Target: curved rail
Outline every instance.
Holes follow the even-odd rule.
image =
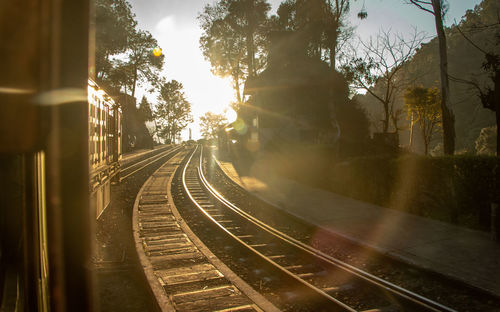
[[[152,164],[161,159],[172,154],[173,153],[178,152],[184,146],[178,146],[154,155],[145,159],[141,160],[121,169],[121,172],[123,173],[127,171],[132,171],[127,173],[126,174],[121,174],[119,181],[120,182],[126,179],[132,175]]]
[[[183,170],[182,177],[183,185],[186,193],[191,200],[200,211],[220,228],[235,240],[272,265],[298,282],[312,290],[320,296],[334,304],[343,311],[358,311],[329,294],[330,289],[327,287],[318,287],[301,276],[311,276],[311,274],[299,274],[292,272],[291,268],[298,266],[286,266],[281,265],[271,257],[267,256],[262,252],[258,250],[255,244],[250,244],[241,239],[246,235],[237,235],[218,221],[204,208],[204,204],[199,202],[191,192],[189,184],[202,187],[215,199],[228,209],[238,215],[243,219],[253,224],[278,239],[282,242],[299,250],[319,260],[324,264],[327,264],[350,275],[357,280],[382,293],[397,305],[389,307],[389,309],[404,310],[408,307],[412,310],[437,311],[444,311],[451,312],[455,310],[386,281],[332,257],[268,225],[247,213],[230,202],[226,199],[208,182],[203,173],[202,166],[202,151],[200,151],[200,159],[199,163],[196,167],[197,177],[190,177],[190,181],[187,181],[186,174],[191,161],[196,151],[195,149],[187,162]]]

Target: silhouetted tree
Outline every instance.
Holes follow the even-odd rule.
[[[148,82],[155,86],[158,84],[159,72],[162,69],[164,61],[164,55],[156,56],[153,53],[153,49],[158,46],[157,40],[147,31],[142,31],[140,30],[133,33],[129,39],[128,48],[128,64],[132,76],[131,95],[135,96],[136,87],[139,82]]]
[[[207,5],[199,16],[203,34],[200,40],[200,45],[206,59],[210,61],[214,73],[222,75],[231,75],[232,77],[238,101],[242,101],[240,88],[247,77],[255,75],[262,67],[261,59],[264,55],[263,50],[267,20],[267,14],[270,9],[269,3],[265,0],[221,0],[213,5]]]
[[[287,0],[282,3],[278,9],[277,16],[272,17],[272,27],[276,30],[281,30],[292,31],[300,33],[300,36],[296,38],[303,41],[303,45],[307,46],[309,56],[319,58],[329,62],[333,71],[336,67],[336,56],[340,47],[340,43],[344,41],[352,36],[352,28],[348,26],[345,19],[350,7],[350,0]]]
[[[142,120],[145,121],[152,121],[154,116],[152,111],[151,106],[149,102],[145,96],[143,96],[139,105],[139,112]]]
[[[127,0],[97,0],[96,5],[96,78],[99,83],[107,88],[109,92],[116,93],[123,92],[135,97],[137,83],[147,82],[155,86],[158,82],[159,72],[162,68],[164,60],[164,55],[154,56],[152,50],[159,45],[149,32],[137,29],[137,22],[129,4]]]
[[[125,0],[96,0],[96,52],[95,57],[96,67],[95,71],[97,82],[99,83],[109,78],[113,65],[110,57],[117,54],[125,52],[128,47],[128,38],[134,33],[137,23],[135,19],[135,15],[131,12],[131,5]]]
[[[125,152],[140,148],[153,148],[153,139],[145,124],[144,118],[140,110],[136,106],[135,98],[126,94],[122,94],[117,98],[123,113],[123,146]]]
[[[166,140],[174,143],[178,135],[189,123],[193,121],[191,113],[191,104],[186,100],[182,84],[175,80],[172,80],[168,82],[162,82],[160,85],[160,93],[158,97],[158,103],[154,114],[161,128],[160,133],[164,136]]]
[[[252,94],[255,111],[259,119],[259,127],[270,129],[269,142],[304,141],[312,143],[322,143],[333,144],[336,140],[340,131],[335,115],[335,107],[348,101],[348,89],[347,84],[343,76],[336,72],[332,72],[328,63],[308,54],[308,49],[300,39],[301,33],[288,31],[272,32],[270,36],[271,43],[269,50],[268,67],[252,81],[248,82],[245,90],[248,94]]]
[[[245,69],[245,39],[243,34],[234,31],[226,19],[227,9],[221,3],[217,3],[212,6],[207,5],[198,18],[204,33],[200,38],[200,44],[204,57],[211,63],[212,71],[216,76],[231,76],[233,83],[233,87],[236,93],[237,102],[242,102],[241,89],[246,76]]]
[[[200,129],[203,137],[206,139],[216,138],[217,132],[227,121],[226,117],[224,115],[212,113],[213,112],[208,112],[200,117]]]
[[[448,74],[448,59],[446,39],[446,34],[444,29],[443,20],[448,7],[446,0],[409,0],[411,4],[426,12],[433,14],[435,18],[435,23],[439,44],[440,66],[441,92],[442,99],[441,104],[443,127],[443,141],[444,153],[447,155],[453,155],[455,150],[455,118],[451,107],[450,98]]]
[[[424,151],[425,155],[428,155],[429,145],[433,137],[439,130],[441,123],[440,98],[439,90],[436,88],[412,87],[407,89],[404,95],[404,99],[407,109],[409,117],[412,118],[412,123],[414,122],[418,123],[422,136],[424,144]]]

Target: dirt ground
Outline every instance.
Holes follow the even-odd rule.
[[[156,301],[148,285],[136,253],[132,230],[132,214],[135,198],[140,188],[146,180],[162,163],[161,162],[147,168],[124,181],[120,184],[112,185],[111,192],[111,203],[105,210],[97,221],[94,240],[94,250],[92,258],[94,300],[97,306],[97,311],[159,311]]]

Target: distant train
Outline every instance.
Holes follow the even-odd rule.
[[[93,211],[95,208],[95,215],[97,219],[110,203],[110,186],[113,179],[119,172],[119,161],[122,156],[122,114],[121,109],[108,94],[89,78],[88,93],[89,135],[89,145],[90,201],[90,206]]]

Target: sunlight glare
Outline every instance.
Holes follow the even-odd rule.
[[[209,111],[216,114],[225,114],[225,111],[230,107],[230,103],[235,101],[235,95],[230,77],[218,77],[213,74],[210,69],[210,63],[205,60],[199,47],[198,39],[201,35],[201,31],[196,24],[185,26],[177,19],[172,15],[168,15],[158,22],[155,28],[158,34],[158,40],[159,46],[163,47],[166,60],[164,71],[166,72],[169,79],[175,79],[183,84],[185,93],[188,100],[192,105],[191,109],[195,122],[187,127],[192,129],[193,138],[200,138],[199,118]],[[185,139],[187,137],[188,129],[185,129],[182,135]]]
[[[229,123],[233,123],[237,119],[237,115],[236,111],[235,111],[231,108],[227,108],[225,111],[225,116],[227,120]]]

